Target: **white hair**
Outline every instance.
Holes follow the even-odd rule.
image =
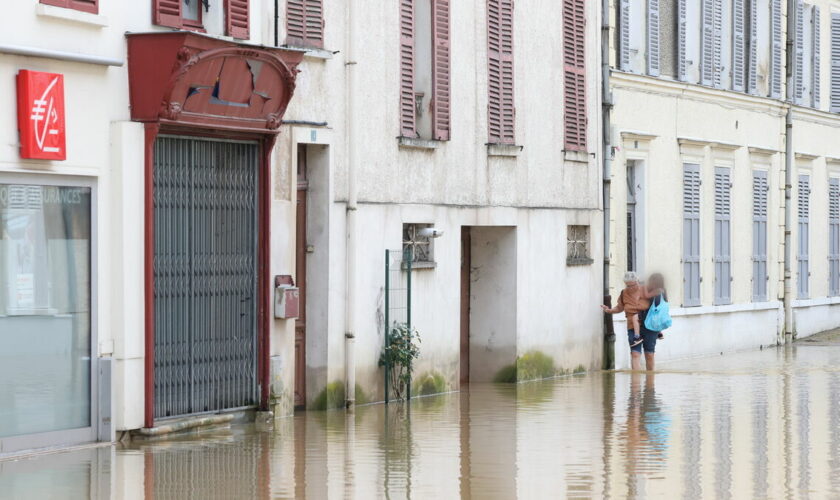
[[[636,273],[632,271],[629,271],[624,274],[624,279],[622,280],[626,283],[627,282],[637,282],[639,281],[638,277]]]

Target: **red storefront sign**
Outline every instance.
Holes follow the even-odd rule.
[[[17,74],[18,120],[18,127],[21,145],[20,154],[23,159],[66,160],[66,138],[63,75],[26,70],[22,70]]]

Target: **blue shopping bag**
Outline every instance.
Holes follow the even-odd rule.
[[[670,308],[669,304],[665,299],[663,295],[660,295],[658,305],[656,304],[656,300],[654,300],[645,318],[644,325],[648,330],[655,332],[660,332],[672,326],[672,320],[670,314]]]

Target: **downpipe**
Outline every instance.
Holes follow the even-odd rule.
[[[609,278],[610,266],[610,219],[611,173],[612,151],[610,130],[611,122],[612,96],[610,90],[610,28],[609,24],[610,0],[602,0],[601,27],[601,61],[602,83],[601,95],[602,107],[602,142],[603,168],[602,173],[603,181],[603,277],[603,304],[612,307]],[[615,343],[616,339],[612,315],[604,314],[603,351],[603,369],[615,369]]]
[[[346,127],[348,170],[348,198],[346,210],[346,223],[345,308],[345,408],[352,410],[355,404],[355,351],[356,309],[356,294],[353,289],[356,282],[356,260],[357,232],[356,228],[358,192],[357,181],[357,172],[355,114],[356,66],[355,25],[356,0],[347,0],[346,30],[347,36],[346,45],[347,49],[345,62],[346,76]]]
[[[793,298],[791,233],[792,229],[792,180],[794,157],[793,132],[793,106],[795,93],[794,84],[794,50],[796,18],[795,0],[787,0],[786,55],[785,61],[786,83],[785,140],[785,179],[784,202],[784,279],[783,296],[784,318],[784,334],[778,340],[779,344],[791,343],[793,339],[793,323],[792,302]]]

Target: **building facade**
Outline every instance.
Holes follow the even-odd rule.
[[[593,261],[603,253],[600,183],[598,53],[600,13],[594,3],[574,0],[535,11],[501,0],[472,5],[416,0],[363,8],[357,0],[330,4],[310,0],[250,1],[151,0],[126,4],[103,0],[30,0],[14,4],[0,23],[0,95],[5,104],[0,122],[0,379],[0,454],[114,438],[121,431],[158,432],[169,424],[263,409],[285,417],[298,408],[319,409],[384,399],[384,376],[378,363],[387,329],[406,320],[384,296],[409,276],[401,262],[411,255],[411,322],[423,339],[413,389],[423,393],[458,390],[465,381],[520,380],[601,367],[601,268]],[[386,272],[386,249],[396,257]]]
[[[700,1],[618,0],[610,3],[611,127],[608,140],[611,147],[610,284],[613,295],[620,289],[623,272],[630,269],[645,275],[658,270],[665,274],[675,323],[657,350],[661,357],[672,358],[751,348],[785,341],[785,174],[791,182],[790,258],[792,327],[798,337],[837,327],[836,308],[838,303],[837,216],[840,145],[836,142],[840,80],[837,69],[840,5],[832,1],[791,2],[795,15],[788,19],[788,4],[780,0],[718,0]],[[787,83],[786,43],[789,32],[792,41],[790,87]],[[786,116],[790,112],[790,166],[786,170]],[[626,346],[620,342],[616,357],[620,364],[627,360]]]

